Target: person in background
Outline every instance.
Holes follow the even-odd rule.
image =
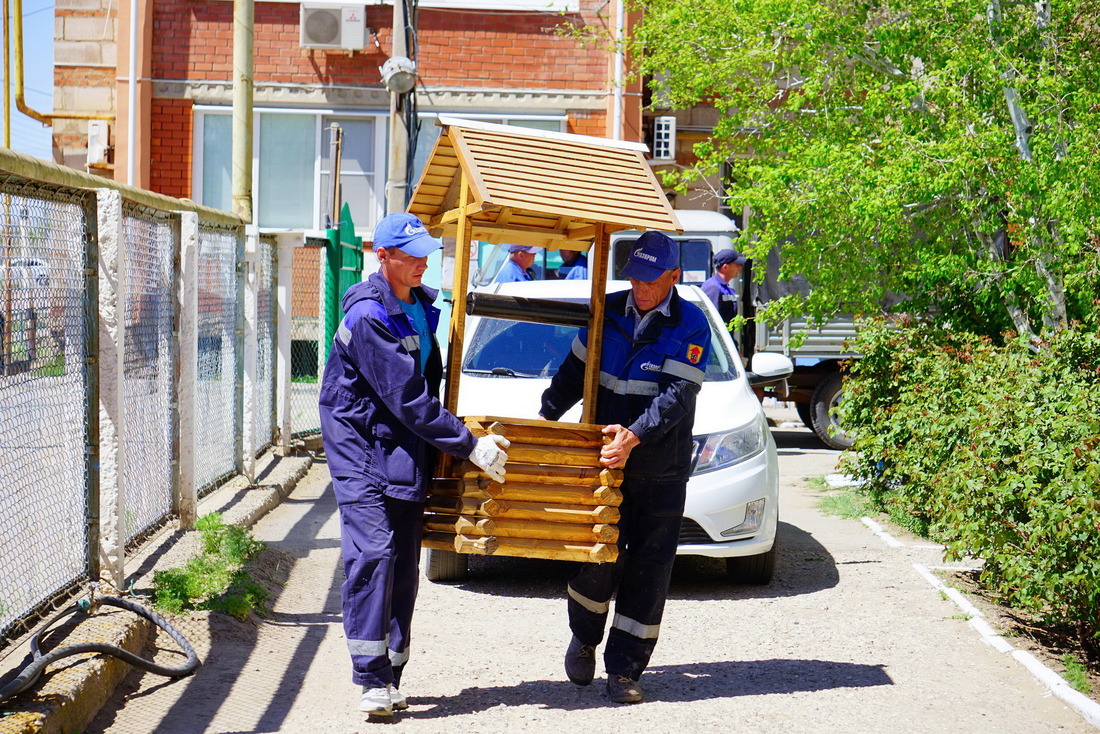
[[[532,246],[508,245],[509,257],[496,275],[493,282],[502,283],[534,280],[534,273],[532,269],[537,255],[544,248]]]
[[[704,312],[679,296],[674,287],[680,276],[679,245],[664,233],[650,230],[639,237],[620,275],[630,280],[631,289],[607,295],[595,418],[611,441],[601,449],[601,466],[623,469],[617,561],[610,564],[583,563],[567,584],[567,606],[572,638],[564,657],[567,678],[578,686],[591,684],[595,670],[595,648],[603,639],[613,597],[616,604],[604,654],[607,696],[615,703],[635,703],[644,697],[638,681],[648,664],[656,644],[678,542],[693,454],[692,432],[696,404],[711,346],[711,332]],[[587,329],[582,329],[542,398],[541,417],[555,421],[582,397],[587,353]]]
[[[440,311],[433,305],[437,292],[422,285],[428,255],[442,246],[413,214],[397,213],[384,217],[375,228],[373,245],[381,269],[348,289],[342,301],[344,316],[334,337],[319,394],[322,440],[339,509],[345,582],[342,587],[343,624],[351,658],[354,682],[362,687],[359,708],[368,714],[386,716],[408,705],[398,688],[409,653],[410,626],[418,587],[422,520],[427,483],[433,475],[437,450],[470,460],[497,481],[503,481],[508,441],[498,436],[475,437],[458,418],[444,408],[438,397],[443,371],[439,346],[434,337]]]
[[[582,279],[588,279],[588,263],[586,254],[578,251],[573,250],[561,249],[559,254],[563,262],[562,266],[558,268],[558,278],[563,280]]]
[[[739,278],[747,258],[734,250],[729,248],[718,251],[714,256],[714,274],[700,287],[716,307],[723,322],[729,327],[729,323],[738,313],[738,293],[730,284],[735,278]]]

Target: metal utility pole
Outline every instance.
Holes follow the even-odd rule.
[[[404,93],[386,84],[390,91],[389,163],[386,190],[386,214],[404,211],[406,204],[408,132],[404,119]],[[393,23],[391,59],[407,58],[407,21],[405,0],[393,0]]]

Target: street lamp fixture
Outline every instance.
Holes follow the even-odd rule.
[[[416,85],[416,63],[404,56],[395,56],[389,58],[380,69],[383,83],[386,89],[392,93],[402,94],[411,91]]]

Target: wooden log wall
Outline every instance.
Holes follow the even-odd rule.
[[[457,462],[449,469],[449,476],[433,479],[426,505],[424,547],[485,555],[500,555],[603,563],[616,560],[622,472],[599,466],[599,452],[606,440],[596,425],[509,418],[467,417],[465,423],[475,435],[502,434],[510,440],[505,482],[496,482],[470,462]]]

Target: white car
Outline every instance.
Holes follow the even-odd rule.
[[[750,387],[750,382],[773,382],[789,375],[793,368],[789,359],[777,354],[760,354],[753,361],[754,373],[745,374],[731,338],[710,301],[697,286],[678,285],[680,296],[702,308],[711,325],[713,348],[697,403],[694,427],[695,452],[677,553],[725,558],[729,579],[737,583],[766,584],[771,580],[775,565],[778,514],[778,473],[776,448],[760,403]],[[458,415],[486,415],[537,419],[542,395],[576,335],[578,328],[475,316],[467,317],[458,406]],[[587,303],[592,283],[588,280],[494,284],[479,292],[535,299]],[[430,580],[456,580],[464,577],[466,558],[450,551],[428,551],[426,574]],[[580,421],[579,404],[562,416],[562,421]],[[610,281],[607,292],[630,289],[627,281]]]

